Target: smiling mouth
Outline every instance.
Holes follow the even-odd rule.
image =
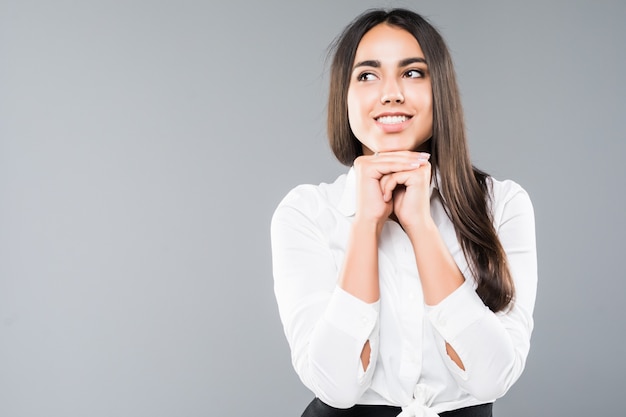
[[[387,125],[400,124],[410,119],[410,117],[408,116],[381,116],[381,117],[374,119],[379,123]]]

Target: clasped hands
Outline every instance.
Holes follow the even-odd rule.
[[[393,213],[405,231],[422,221],[430,219],[430,194],[431,166],[428,153],[407,151],[395,151],[359,156],[354,163],[357,180],[357,199],[356,220],[374,222],[381,227]]]

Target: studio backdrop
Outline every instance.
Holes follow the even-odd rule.
[[[348,169],[334,160],[326,140],[327,48],[343,26],[368,7],[403,6],[423,14],[441,31],[450,46],[458,74],[474,164],[500,179],[513,179],[529,191],[536,213],[539,277],[533,339],[525,373],[504,399],[494,405],[496,417],[622,415],[625,329],[622,310],[626,292],[623,261],[624,215],[626,75],[626,4],[622,1],[312,1],[84,1],[0,0],[0,416],[13,417],[250,416],[271,408],[274,416],[297,417],[312,397],[294,373],[274,297],[269,232],[271,214],[284,195],[297,184],[329,182]]]

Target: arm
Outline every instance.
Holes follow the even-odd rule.
[[[378,278],[378,240],[382,226],[372,222],[357,220],[352,225],[343,266],[339,281],[339,286],[348,293],[367,303],[373,303],[378,301],[380,297]],[[364,345],[360,357],[363,370],[367,370],[370,363],[371,351],[371,345],[368,339]]]
[[[436,305],[447,297],[463,284],[465,280],[447,247],[442,239],[437,227],[429,215],[417,220],[407,231],[414,250],[424,296],[424,300],[427,305]],[[462,359],[451,345],[446,341],[445,346],[446,354],[461,370],[465,369]]]
[[[502,396],[522,374],[528,352],[533,324],[532,315],[536,292],[537,274],[533,208],[527,193],[518,185],[512,182],[498,184],[501,200],[494,203],[494,225],[506,254],[516,291],[514,303],[508,312],[495,314],[486,307],[475,291],[472,280],[465,280],[432,220],[427,185],[430,181],[430,170],[424,167],[412,172],[395,172],[382,181],[386,196],[393,190],[394,210],[413,245],[426,305],[427,315],[440,338],[439,348],[441,356],[460,386],[478,399],[490,401]],[[406,186],[395,189],[399,183]]]
[[[291,349],[293,366],[303,383],[328,405],[341,408],[352,406],[370,385],[378,346],[378,297],[371,293],[376,299],[365,301],[353,295],[338,285],[339,277],[349,290],[351,279],[346,273],[349,264],[357,259],[348,252],[345,256],[345,266],[340,273],[341,257],[329,247],[327,239],[317,222],[317,204],[307,202],[305,198],[292,193],[279,206],[273,216],[271,230],[275,293],[286,336]],[[358,249],[359,237],[357,232],[350,237],[354,248]],[[366,355],[366,350],[371,350],[371,355]]]
[[[532,205],[526,192],[517,185],[510,183],[506,198],[495,209],[494,220],[497,232],[506,253],[516,292],[515,302],[509,311],[494,313],[484,306],[474,289],[472,280],[468,280],[450,295],[435,305],[427,307],[427,315],[441,338],[440,352],[452,374],[460,386],[480,400],[490,401],[502,396],[509,389],[522,373],[529,350],[533,321],[532,316],[535,299],[537,280],[536,248],[534,229],[534,215]],[[446,342],[452,348],[464,365],[464,369],[448,357],[445,347]]]

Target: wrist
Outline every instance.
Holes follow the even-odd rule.
[[[361,237],[365,237],[369,235],[373,235],[377,238],[379,237],[382,231],[385,221],[384,219],[368,219],[356,217],[352,225],[353,232]]]
[[[428,214],[415,216],[407,223],[402,225],[405,231],[411,239],[413,236],[422,235],[430,231],[437,230],[437,226],[429,212]]]

